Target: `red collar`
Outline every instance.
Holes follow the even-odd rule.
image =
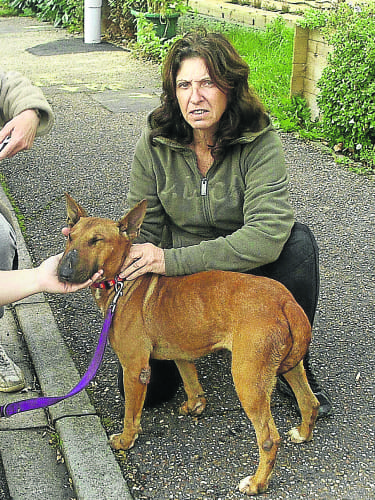
[[[120,276],[116,276],[114,279],[106,280],[99,282],[93,283],[91,286],[91,287],[99,289],[105,289],[107,290],[114,286],[117,282],[121,282],[125,280],[124,279],[119,277]]]

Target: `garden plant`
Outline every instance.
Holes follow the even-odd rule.
[[[344,158],[359,161],[361,165],[352,167],[360,173],[374,172],[375,168],[375,26],[375,4],[363,5],[352,5],[341,2],[333,11],[308,11],[299,24],[309,29],[320,29],[325,36],[332,49],[328,57],[328,64],[324,70],[318,85],[320,91],[317,100],[321,113],[321,134],[336,151],[345,154]]]

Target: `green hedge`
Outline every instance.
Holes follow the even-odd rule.
[[[320,28],[333,50],[328,57],[328,64],[324,70],[318,85],[320,92],[317,99],[318,105],[322,114],[322,132],[325,139],[329,142],[330,146],[342,151],[354,159],[361,161],[370,168],[374,169],[375,161],[375,5],[351,6],[345,3],[340,3],[337,8],[329,12],[309,12],[305,14],[305,21],[298,24],[311,28]]]
[[[28,13],[36,15],[41,20],[50,22],[55,26],[59,26],[73,30],[82,30],[83,24],[83,0],[10,0],[9,3],[10,6],[27,15]]]

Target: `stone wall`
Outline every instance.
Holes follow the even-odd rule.
[[[204,0],[189,0],[189,5],[192,9],[192,10],[204,15],[210,16],[216,19],[220,19],[228,21],[241,23],[259,28],[263,28],[275,18],[281,15],[281,11],[271,11],[264,9],[259,9],[249,6],[234,4],[228,1]],[[288,25],[294,26],[296,17],[294,14],[284,13],[282,15]]]
[[[296,19],[307,9],[315,8],[318,9],[330,9],[337,5],[337,0],[247,0],[241,4],[241,0],[236,3],[227,0],[189,0],[189,5],[193,11],[219,19],[223,19],[234,22],[238,22],[258,27],[263,27],[274,18],[281,15],[287,23],[294,26]],[[365,0],[356,0],[360,2]]]
[[[309,106],[313,118],[319,117],[319,110],[316,102],[316,98],[319,92],[317,84],[327,63],[327,57],[332,48],[326,41],[319,30],[312,30],[303,28],[296,26],[294,44],[293,68],[292,73],[290,91],[290,95],[299,95],[305,98]]]

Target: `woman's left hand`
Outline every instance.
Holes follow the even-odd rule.
[[[126,258],[119,275],[122,278],[128,280],[133,280],[146,273],[153,273],[165,275],[165,266],[164,253],[163,249],[150,243],[146,243],[142,244],[135,244],[131,246],[129,254]]]

